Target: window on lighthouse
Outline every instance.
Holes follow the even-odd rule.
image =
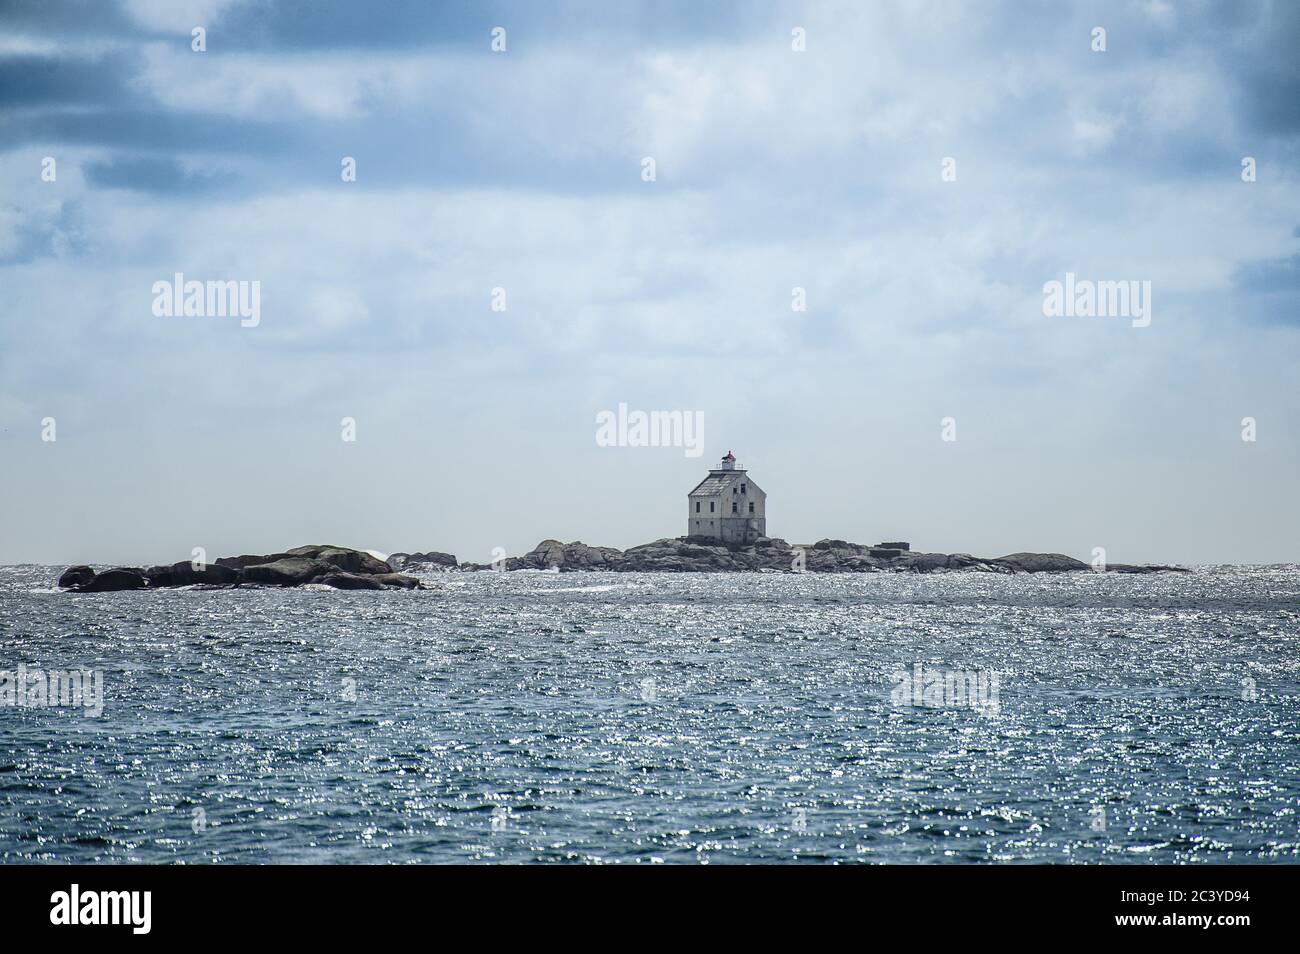
[[[751,514],[755,512],[755,506],[753,502],[749,502],[749,513],[752,513]]]
[[[699,513],[701,509],[701,505],[699,501],[695,501],[695,513]]]
[[[733,514],[738,513],[738,504],[735,502],[733,502],[732,507],[732,512]]]

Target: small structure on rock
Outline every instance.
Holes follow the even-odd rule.
[[[729,450],[719,463],[688,495],[688,536],[714,539],[726,544],[750,544],[767,535],[765,509],[766,493],[752,481],[745,469],[738,468],[735,456]]]

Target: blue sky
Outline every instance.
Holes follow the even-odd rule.
[[[732,448],[769,495],[769,532],[792,541],[910,539],[917,548],[994,555],[1017,550],[1106,551],[1111,561],[1298,562],[1296,359],[1300,353],[1299,6],[1289,3],[962,4],[942,3],[279,3],[233,0],[6,3],[0,16],[0,562],[147,562],[326,541],[386,550],[442,549],[485,563],[496,546],[518,554],[547,536],[623,547],[685,532],[685,496],[708,462]],[[174,275],[261,282],[261,322],[153,316],[151,286]],[[1087,279],[1151,281],[1153,322],[1043,316],[1043,285],[1069,272]],[[595,416],[620,404],[704,414],[704,458],[673,448],[597,447]],[[341,157],[357,159],[357,182],[341,181]],[[357,420],[357,441],[340,440],[341,418]],[[791,311],[793,287],[806,288],[808,311]],[[940,440],[943,418],[955,418],[957,441]],[[1242,418],[1256,418],[1257,440],[1242,441]],[[206,53],[190,49],[195,26],[206,29]],[[1093,27],[1106,28],[1106,52],[1092,51]],[[940,178],[943,158],[956,159],[956,182]],[[490,49],[496,26],[506,28],[506,52]],[[57,180],[41,180],[43,158],[56,159]],[[57,441],[41,440],[44,418],[57,421]],[[1245,156],[1256,159],[1256,182],[1240,177]],[[642,181],[643,158],[655,158],[656,181]],[[791,50],[793,28],[806,31],[806,51]],[[496,287],[506,289],[506,311],[489,307]]]

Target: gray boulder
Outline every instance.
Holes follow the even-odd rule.
[[[90,581],[75,588],[77,592],[95,593],[134,590],[146,588],[149,584],[144,572],[141,568],[113,568],[97,574]]]
[[[321,575],[311,581],[315,583],[321,583],[338,589],[357,590],[416,589],[422,588],[420,582],[417,578],[395,573],[383,574],[363,574],[338,571]]]
[[[330,545],[311,545],[293,548],[286,552],[288,556],[319,560],[332,565],[346,572],[366,574],[387,573],[393,572],[393,567],[388,563],[366,552]]]
[[[624,557],[622,551],[613,548],[588,546],[579,542],[575,542],[564,547],[564,564],[567,568],[595,570],[615,569]]]
[[[905,564],[907,569],[917,572],[932,572],[948,568],[948,555],[939,553],[909,553]]]
[[[390,555],[388,561],[391,566],[396,567],[407,565],[423,564],[454,569],[458,566],[457,558],[452,554],[435,551],[428,552],[404,553],[395,553]]]
[[[1144,574],[1160,572],[1179,572],[1184,573],[1191,572],[1188,568],[1171,565],[1159,565],[1155,564],[1147,565],[1108,564],[1106,568],[1108,572],[1113,572],[1133,574]]]
[[[855,551],[861,548],[857,545],[842,540],[823,538],[812,545],[812,548],[818,550],[846,550]]]
[[[805,552],[805,568],[812,572],[836,572],[839,568],[839,561],[833,551],[825,549],[810,549]]]
[[[215,565],[240,570],[249,566],[269,563],[289,557],[290,553],[279,553],[260,555],[243,555],[232,557],[222,557],[215,561]]]
[[[661,538],[651,542],[631,547],[624,551],[625,556],[644,551],[655,551],[674,552],[679,543],[685,543],[701,545],[714,545],[717,541],[710,538],[695,536],[690,536],[682,538]]]
[[[557,540],[547,539],[540,543],[521,558],[524,563],[536,568],[560,567],[564,561],[564,544]]]
[[[269,564],[292,558],[316,559],[329,564],[344,572],[369,574],[394,572],[392,566],[366,552],[333,545],[309,545],[294,548],[283,552],[261,555],[244,555],[220,558],[215,561],[216,565],[239,570],[252,566]]]
[[[326,574],[312,581],[316,583],[322,583],[337,589],[356,590],[382,590],[386,588],[379,575],[372,575],[356,574],[339,571]]]
[[[607,570],[620,568],[625,556],[624,552],[613,548],[589,546],[578,541],[565,544],[552,538],[541,542],[531,551],[518,560],[524,568],[572,570]],[[513,568],[512,563],[508,561],[507,566]]]
[[[840,569],[851,572],[877,572],[880,568],[880,562],[871,556],[856,555],[840,560]]]
[[[423,587],[419,579],[414,577],[397,573],[371,575],[369,579],[378,580],[386,589],[422,589]]]
[[[338,567],[331,563],[303,556],[290,556],[272,562],[248,566],[243,569],[243,579],[248,582],[285,586],[302,585],[313,581],[317,578],[338,572]]]
[[[156,566],[148,568],[145,573],[151,585],[157,587],[173,587],[199,584],[222,585],[231,585],[239,583],[242,575],[240,570],[217,564],[209,564],[197,570],[190,561],[182,561],[169,566]]]
[[[70,567],[63,572],[59,578],[57,584],[60,588],[69,588],[84,585],[94,579],[95,571],[87,565],[76,565]]]
[[[672,549],[676,555],[689,558],[702,558],[711,560],[726,552],[724,548],[686,543],[682,543]]]
[[[1062,572],[1089,569],[1089,565],[1083,562],[1059,553],[1040,553],[1018,552],[987,562],[999,564],[1009,567],[1015,572]]]

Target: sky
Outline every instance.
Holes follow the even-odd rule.
[[[1264,0],[1106,3],[522,3],[0,0],[0,563],[152,563],[327,543],[386,551],[444,550],[478,563],[555,538],[622,548],[686,532],[686,494],[729,449],[767,493],[768,533],[790,542],[910,540],[914,549],[993,556],[1030,549],[1119,562],[1300,563],[1300,386],[1300,4]],[[157,314],[155,283],[185,280],[258,282],[258,318]],[[1150,288],[1148,324],[1124,315],[1045,315],[1045,284],[1080,279]],[[683,411],[703,426],[699,446],[602,446],[596,420],[625,404],[630,411]]]

